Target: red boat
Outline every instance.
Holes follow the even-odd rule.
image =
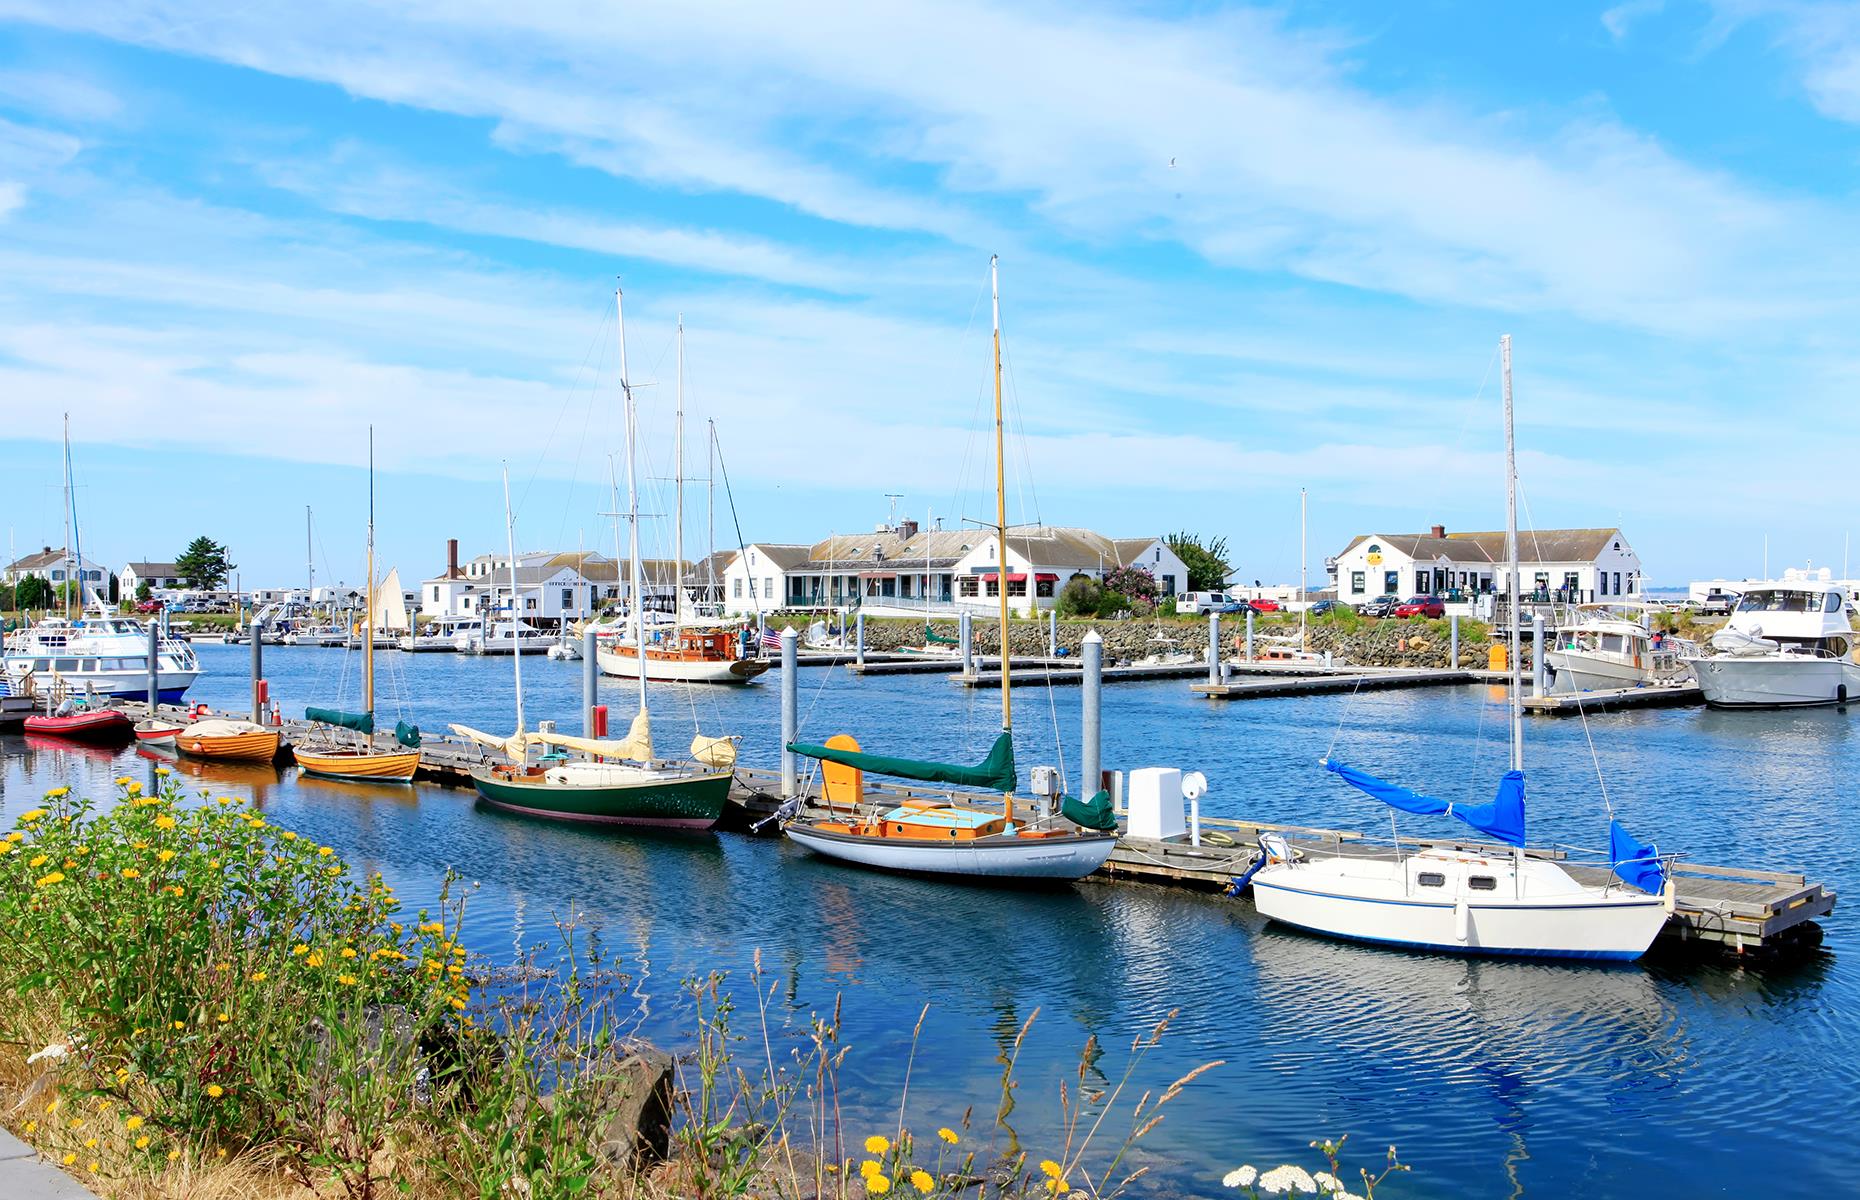
[[[106,743],[128,741],[133,735],[133,725],[127,716],[120,711],[106,709],[78,713],[68,716],[34,716],[26,719],[24,727],[27,733],[58,737],[69,740]]]

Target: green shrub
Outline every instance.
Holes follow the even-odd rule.
[[[1060,617],[1089,617],[1099,615],[1104,595],[1103,590],[1098,583],[1089,577],[1078,575],[1069,580],[1061,590],[1056,604]]]

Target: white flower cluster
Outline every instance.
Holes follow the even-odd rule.
[[[1292,1193],[1317,1194],[1317,1184],[1310,1174],[1297,1165],[1287,1164],[1261,1174],[1258,1180],[1259,1190],[1274,1195]]]

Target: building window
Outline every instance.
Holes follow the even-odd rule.
[[[1565,572],[1563,587],[1568,596],[1574,598],[1578,594],[1580,587],[1580,578],[1578,572]],[[1601,582],[1603,594],[1607,594],[1607,583],[1605,575]]]
[[[740,599],[743,594],[743,581],[740,577],[733,581],[733,597]]]
[[[1052,598],[1055,593],[1055,581],[1047,579],[1036,580],[1036,596],[1042,598]],[[1165,576],[1170,584],[1169,594],[1174,595],[1173,582],[1173,576]]]
[[[1025,597],[1027,593],[1026,580],[1023,578],[1018,580],[1009,579],[1007,586],[1009,597]]]
[[[979,594],[979,581],[977,577],[964,575],[959,579],[959,595],[964,598],[977,598]]]
[[[990,576],[987,578],[986,593],[987,597],[998,597],[1000,594],[1000,586],[998,576]]]
[[[64,570],[56,569],[51,572],[51,578],[56,581],[62,581],[65,577]]]
[[[1176,593],[1176,576],[1173,574],[1164,574],[1162,577],[1164,593],[1165,597],[1173,597]],[[1040,593],[1043,594],[1050,594],[1050,591]]]
[[[1351,594],[1360,595],[1364,594],[1366,585],[1366,573],[1362,571],[1352,571],[1351,576]]]
[[[773,577],[765,577],[765,586],[763,595],[772,599],[775,595],[775,590],[773,586]]]
[[[1384,571],[1383,586],[1383,592],[1387,594],[1396,594],[1399,590],[1399,571]]]
[[[1621,594],[1621,572],[1613,572],[1614,593],[1618,595]]]
[[[573,609],[575,603],[574,596],[574,588],[562,588],[561,607],[565,610]]]

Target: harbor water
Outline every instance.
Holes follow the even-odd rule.
[[[1125,1124],[1130,1102],[1211,1060],[1224,1061],[1189,1085],[1142,1145],[1140,1194],[1223,1196],[1220,1175],[1240,1163],[1313,1162],[1310,1140],[1349,1133],[1352,1161],[1373,1166],[1391,1143],[1416,1170],[1387,1194],[1444,1197],[1742,1195],[1784,1186],[1804,1194],[1852,1194],[1841,1131],[1860,1116],[1860,957],[1853,920],[1837,908],[1821,949],[1785,966],[1663,955],[1626,967],[1459,960],[1332,943],[1266,926],[1243,901],[1136,884],[1088,882],[1056,893],[985,889],[867,873],[817,860],[783,841],[724,834],[643,836],[545,824],[498,814],[457,788],[338,785],[268,768],[183,762],[175,769],[189,786],[249,798],[276,822],[335,847],[357,871],[379,871],[415,906],[431,899],[448,867],[468,881],[467,946],[493,964],[554,939],[554,920],[576,912],[629,976],[623,1007],[632,1031],[670,1047],[689,1038],[692,1014],[681,980],[726,970],[741,1008],[754,1011],[748,972],[757,950],[774,986],[770,1019],[776,1061],[806,1044],[810,1018],[843,1004],[847,1143],[893,1128],[918,1015],[929,1005],[911,1071],[907,1123],[924,1133],[976,1110],[976,1140],[985,1143],[1013,1036],[1038,1011],[1019,1056],[1012,1133],[1038,1158],[1056,1151],[1059,1084],[1076,1080],[1082,1046],[1095,1034],[1105,1053],[1087,1068],[1088,1086],[1116,1081],[1133,1038],[1177,1013],[1106,1128]],[[1849,892],[1860,820],[1845,799],[1860,770],[1857,717],[1834,710],[1726,713],[1679,707],[1527,724],[1533,842],[1604,845],[1607,799],[1636,834],[1692,861],[1795,871]],[[1317,768],[1326,753],[1447,799],[1488,800],[1506,761],[1503,691],[1464,687],[1220,703],[1195,699],[1182,681],[1108,686],[1103,696],[1107,767],[1182,766],[1209,776],[1203,812],[1386,833],[1389,814]],[[799,683],[803,738],[852,732],[870,749],[978,761],[999,729],[998,695],[929,676],[859,679],[841,670],[804,669]],[[508,732],[514,715],[510,660],[381,653],[379,715]],[[153,784],[157,758],[11,736],[1,738],[0,827],[61,783],[101,798],[120,774]],[[742,734],[745,762],[776,763],[779,675],[742,689],[653,687],[654,738],[670,748],[701,732]],[[359,660],[336,650],[265,647],[266,676],[288,715],[357,697]],[[1077,767],[1080,689],[1027,687],[1014,692],[1018,761]],[[526,715],[579,732],[581,664],[524,659]],[[200,646],[204,677],[189,696],[226,709],[248,706],[246,647]],[[619,725],[632,716],[633,685],[608,678],[601,690]],[[1404,836],[1451,833],[1426,819],[1403,817]]]

